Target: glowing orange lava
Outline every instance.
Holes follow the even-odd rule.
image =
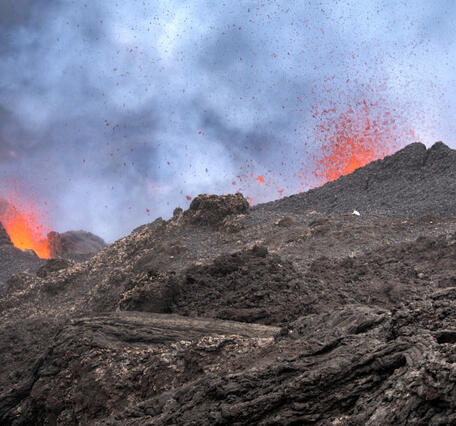
[[[42,224],[38,226],[36,218],[33,213],[17,213],[2,215],[0,219],[14,246],[22,250],[27,249],[31,249],[41,258],[50,258],[51,256],[49,244]]]
[[[344,175],[350,174],[355,170],[375,160],[380,159],[394,152],[410,141],[403,142],[414,137],[414,132],[398,125],[389,112],[383,110],[375,104],[364,101],[357,104],[354,108],[348,107],[346,111],[337,112],[335,108],[327,109],[317,113],[321,120],[316,128],[317,138],[321,143],[321,152],[316,161],[316,167],[313,173],[322,183],[334,180]]]
[[[350,174],[355,170],[379,158],[384,156],[377,153],[376,149],[370,146],[372,142],[356,135],[340,135],[332,138],[330,145],[322,147],[322,157],[318,160],[315,175],[321,178],[325,181],[332,181],[344,175]]]
[[[50,229],[44,227],[43,212],[33,203],[24,201],[23,197],[18,196],[17,187],[5,194],[4,191],[0,196],[0,221],[8,234],[14,246],[22,250],[29,249],[33,250],[40,258],[51,258],[51,253],[47,235]]]

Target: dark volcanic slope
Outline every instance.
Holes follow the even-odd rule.
[[[161,219],[141,227],[83,263],[62,259],[49,261],[36,273],[15,274],[0,300],[0,363],[8,368],[0,369],[0,423],[8,425],[83,424],[93,425],[240,424],[310,424],[325,425],[456,424],[456,229],[454,152],[440,143],[429,150],[415,143],[396,154],[316,190],[250,209],[242,195],[200,195],[184,213],[179,208],[168,222]],[[349,214],[356,208],[362,216]]]
[[[444,217],[456,215],[456,151],[451,149],[441,142],[437,142],[429,150],[422,143],[413,143],[395,154],[374,162],[347,175],[316,189],[257,207],[263,209],[294,213],[305,210],[315,210],[321,212],[352,212],[355,208],[362,214],[376,214],[400,217],[420,216],[426,214],[433,214]]]

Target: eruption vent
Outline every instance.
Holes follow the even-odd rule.
[[[321,144],[321,153],[317,159],[314,174],[321,184],[351,173],[355,170],[375,160],[384,158],[416,139],[414,132],[407,127],[398,115],[397,111],[394,111],[394,115],[377,104],[363,101],[352,107],[350,106],[344,111],[340,111],[335,107],[321,111],[314,110],[314,117],[318,117],[319,121],[316,127],[317,139]]]
[[[278,148],[276,152],[276,160],[263,164],[259,161],[247,160],[240,168],[240,173],[232,181],[232,185],[246,196],[250,204],[262,202],[304,191],[321,186],[342,176],[349,174],[373,161],[381,159],[396,152],[410,143],[420,140],[411,128],[407,106],[401,103],[397,104],[383,93],[384,84],[359,86],[355,83],[343,90],[323,87],[321,91],[325,96],[311,108],[312,118],[305,123],[306,131],[302,139],[297,137],[298,146],[292,146],[294,159],[288,154],[292,151]]]
[[[0,220],[9,236],[14,246],[22,250],[29,249],[33,250],[40,258],[50,258],[51,254],[48,240],[46,235],[49,230],[42,225],[41,216],[40,212],[34,206],[23,202],[17,203],[17,197],[14,197],[14,205],[11,201],[0,200]]]

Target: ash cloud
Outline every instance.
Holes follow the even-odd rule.
[[[405,109],[412,128],[429,144],[440,138],[453,147],[454,124],[451,119],[455,108],[455,37],[451,24],[455,18],[454,2],[405,1],[400,3],[382,2],[272,2],[242,1],[218,5],[205,1],[182,2],[164,1],[126,2],[43,0],[4,0],[0,6],[0,177],[16,179],[39,194],[40,200],[47,201],[55,230],[86,229],[110,241],[159,216],[168,216],[176,206],[187,206],[187,197],[204,192],[232,192],[240,188],[259,202],[277,198],[279,188],[289,194],[303,189],[293,176],[312,166],[312,156],[318,148],[312,134],[312,105],[324,105],[335,99],[363,96],[366,85],[374,86],[391,108]],[[257,175],[263,175],[271,185],[254,185]],[[252,182],[244,181],[252,173]]]

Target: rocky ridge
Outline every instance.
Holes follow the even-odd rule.
[[[374,214],[398,217],[414,217],[428,214],[432,214],[443,217],[456,215],[454,201],[456,197],[456,152],[441,142],[437,142],[428,150],[422,143],[413,143],[391,156],[373,162],[321,187],[257,207],[259,209],[295,212],[304,209],[308,209],[329,213],[351,213],[355,208],[362,214]]]

